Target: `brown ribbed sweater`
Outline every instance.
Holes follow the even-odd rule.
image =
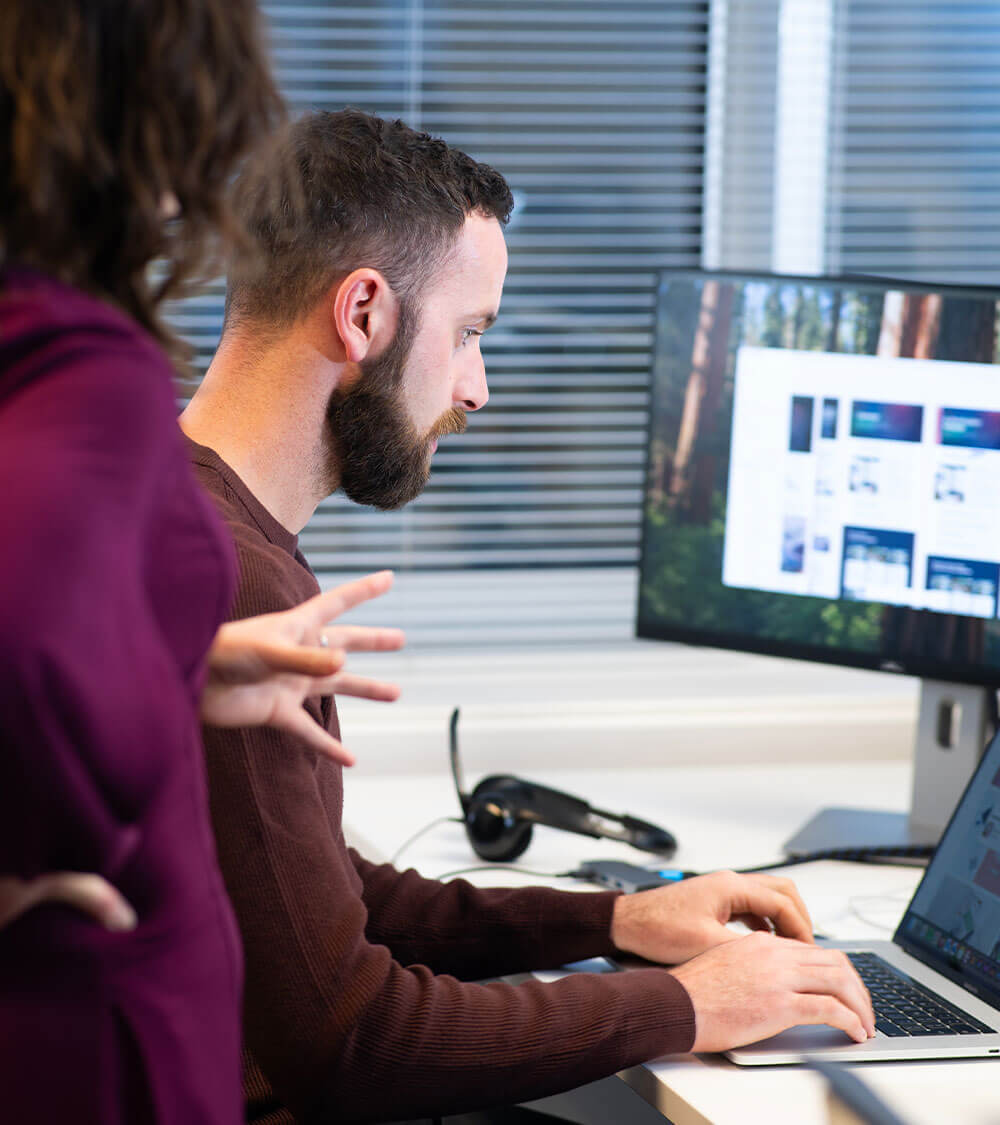
[[[244,1031],[248,1120],[258,1122],[374,1122],[466,1111],[554,1094],[668,1052],[686,1051],[694,1040],[694,1013],[688,996],[676,979],[659,968],[611,975],[578,974],[555,983],[475,984],[477,979],[613,953],[609,932],[615,894],[562,892],[544,888],[482,890],[460,880],[444,884],[366,861],[343,842],[341,767],[291,744],[294,737],[269,729],[205,729],[211,807],[221,867],[239,921],[246,958]],[[196,474],[215,500],[234,537],[241,569],[234,618],[290,608],[319,590],[293,535],[277,523],[214,451],[189,443]],[[312,713],[335,734],[339,731],[332,698]]]

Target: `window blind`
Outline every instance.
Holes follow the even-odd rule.
[[[443,641],[438,603],[443,588],[469,590],[459,631],[467,638],[477,619],[485,635],[581,639],[580,604],[616,605],[614,620],[595,613],[583,639],[630,636],[642,482],[655,275],[664,266],[696,267],[700,260],[709,4],[684,0],[636,0],[627,6],[602,0],[518,0],[484,9],[451,0],[385,0],[364,4],[333,2],[264,3],[280,85],[294,110],[359,106],[438,135],[505,173],[515,193],[516,210],[508,230],[510,268],[499,323],[483,338],[491,402],[469,420],[468,432],[442,443],[426,493],[399,513],[372,512],[336,496],[322,503],[300,543],[324,584],[377,567],[393,566],[413,602],[411,640]],[[180,310],[174,321],[195,345],[202,370],[218,340],[222,285]],[[505,621],[487,604],[491,580],[505,592]],[[517,582],[507,583],[484,572],[517,570]],[[573,589],[575,606],[552,593]],[[444,587],[433,575],[451,574]]]
[[[920,279],[996,285],[1000,278],[1000,20],[1000,7],[992,0],[908,3],[903,0],[852,0],[839,6],[832,78],[830,201],[826,238],[829,268],[833,271],[886,273]]]
[[[712,5],[706,182],[705,265],[727,268],[759,268],[806,273],[875,273],[931,281],[995,284],[1000,274],[1000,91],[996,81],[1000,52],[1000,7],[992,0],[939,0],[915,4],[910,0],[718,0]]]

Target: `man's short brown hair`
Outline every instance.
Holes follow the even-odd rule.
[[[429,135],[355,109],[307,114],[283,129],[273,147],[259,154],[240,177],[236,194],[238,210],[258,243],[256,256],[234,259],[230,271],[226,307],[226,325],[246,319],[284,328],[309,311],[337,279],[363,266],[379,270],[399,297],[411,305],[418,290],[442,263],[473,212],[507,223],[514,201],[505,179],[496,171]],[[273,167],[299,177],[275,190]]]

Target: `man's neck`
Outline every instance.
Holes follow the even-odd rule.
[[[262,505],[289,531],[297,535],[321,501],[332,489],[326,439],[325,399],[314,353],[297,351],[294,346],[262,353],[238,340],[223,340],[200,388],[180,417],[181,430],[193,441],[212,449],[232,468]]]

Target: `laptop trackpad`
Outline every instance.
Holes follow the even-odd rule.
[[[765,1040],[752,1044],[739,1050],[764,1053],[771,1052],[786,1054],[794,1054],[858,1044],[843,1031],[824,1025],[798,1025]]]

